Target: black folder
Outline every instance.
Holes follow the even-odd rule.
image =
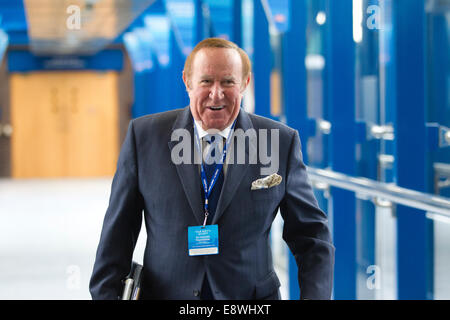
[[[133,261],[132,263],[131,270],[128,276],[123,280],[124,286],[122,296],[122,300],[138,300],[141,292],[142,274],[143,266]]]

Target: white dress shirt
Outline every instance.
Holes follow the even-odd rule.
[[[208,135],[213,135],[217,134],[221,136],[223,139],[223,143],[219,145],[221,152],[223,149],[223,147],[230,132],[232,125],[231,123],[228,127],[227,127],[221,131],[219,131],[216,129],[210,129],[207,131],[202,128],[201,123],[200,121],[194,120],[194,121],[199,138],[202,142],[201,147],[202,145],[202,155],[204,160],[206,155],[209,153],[210,144],[207,143],[206,139],[203,139]],[[228,153],[223,166],[224,173],[224,177],[227,171],[227,165]]]

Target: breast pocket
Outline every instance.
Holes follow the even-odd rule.
[[[262,201],[266,200],[267,201],[271,201],[275,199],[279,196],[280,188],[280,186],[274,186],[274,187],[263,189],[251,190],[251,194],[252,200],[257,201]]]

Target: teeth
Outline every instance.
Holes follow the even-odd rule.
[[[210,108],[214,110],[219,110],[225,107],[223,106],[211,106]]]

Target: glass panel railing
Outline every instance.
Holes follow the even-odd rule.
[[[432,220],[433,224],[433,295],[435,300],[446,300],[450,299],[450,275],[448,271],[450,263],[450,219],[441,215],[437,215],[431,212],[426,213],[427,218]]]
[[[379,182],[364,178],[353,177],[324,169],[308,168],[308,173],[320,205],[328,213],[330,226],[332,229],[334,219],[338,219],[339,215],[333,212],[332,205],[333,200],[331,187],[355,192],[356,210],[356,285],[357,299],[375,300],[398,299],[398,285],[397,278],[400,271],[397,265],[397,228],[396,205],[401,205],[419,209],[417,212],[423,212],[433,226],[433,237],[430,257],[432,266],[433,290],[433,299],[450,299],[450,276],[447,271],[450,260],[450,199],[399,187],[392,184]]]

